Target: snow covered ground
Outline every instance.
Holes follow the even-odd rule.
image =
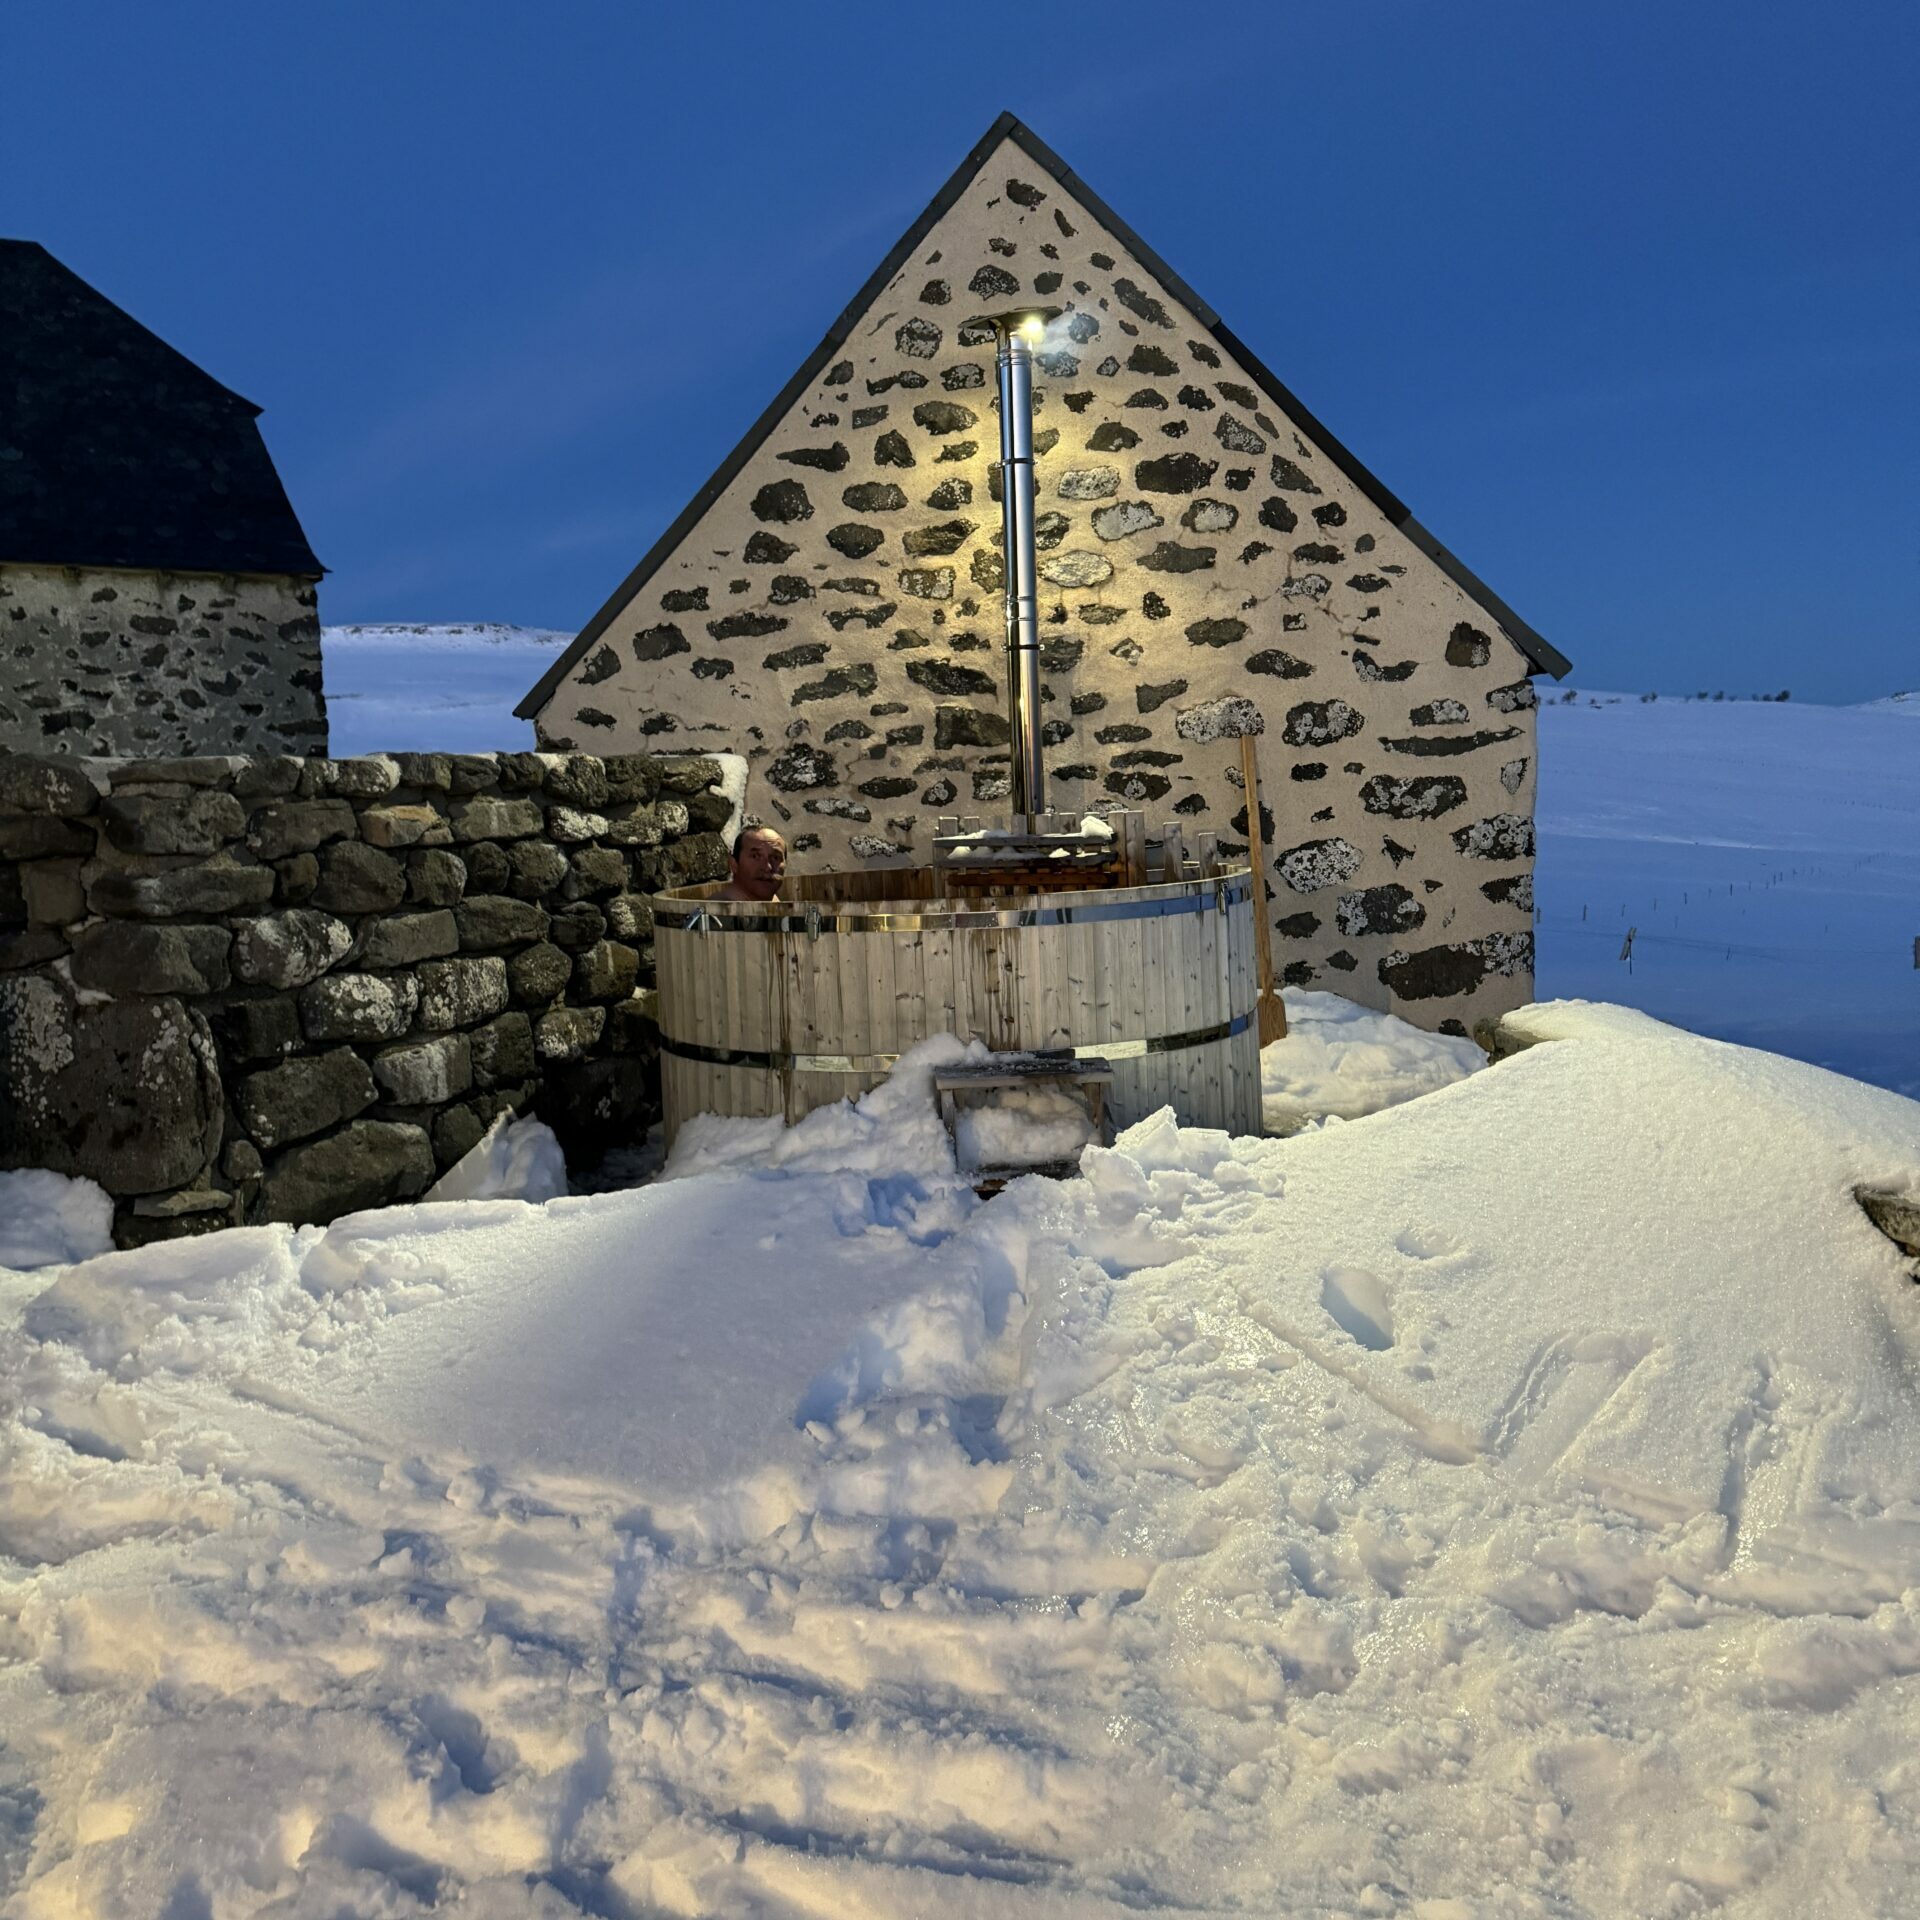
[[[1768,702],[1641,701],[1637,695],[1568,692],[1541,682],[1537,993],[1631,1004],[1696,1031],[1786,1053],[1910,1094],[1920,1093],[1920,971],[1913,966],[1920,902],[1920,694],[1899,694],[1855,709]],[[395,748],[530,749],[533,731],[511,711],[571,636],[544,630],[479,625],[326,627],[322,637],[335,753]],[[1636,929],[1630,965],[1619,958],[1628,928]]]
[[[323,671],[329,721],[330,751],[338,757],[393,750],[473,752],[533,750],[533,726],[513,716],[513,709],[573,637],[572,633],[485,623],[439,625],[380,624],[329,626],[322,629]]]
[[[1269,1071],[1269,1091],[1339,1084],[1343,1025],[1387,1110],[1253,1141],[1147,1120],[1065,1183],[1026,1180],[984,1205],[957,1176],[919,1073],[794,1129],[708,1128],[652,1187],[532,1205],[496,1198],[219,1235],[14,1279],[0,1314],[0,1888],[15,1915],[841,1916],[1210,1913],[1478,1918],[1909,1913],[1920,1852],[1920,1290],[1850,1197],[1857,1182],[1920,1189],[1920,1105],[1795,1062],[1691,1037],[1623,1009],[1558,1004],[1525,1016],[1545,1043],[1407,1101],[1430,1062],[1405,1037],[1295,1005],[1298,1060]]]
[[[1538,907],[1536,992],[1626,1002],[1695,1031],[1793,1055],[1910,1094],[1920,1094],[1920,760],[1920,700],[1907,695],[1848,709],[1769,702],[1656,701],[1542,690],[1536,900]],[[1630,965],[1619,957],[1629,929],[1635,929]]]

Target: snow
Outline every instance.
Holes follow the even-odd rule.
[[[1305,989],[1282,989],[1288,1033],[1262,1050],[1263,1125],[1268,1135],[1288,1135],[1325,1118],[1357,1119],[1460,1080],[1485,1065],[1485,1056],[1473,1041],[1426,1032],[1391,1014],[1371,1011],[1335,994]]]
[[[955,1175],[953,1144],[933,1101],[932,1075],[939,1066],[990,1057],[982,1042],[963,1043],[951,1035],[937,1035],[918,1043],[900,1056],[887,1080],[866,1094],[813,1110],[790,1128],[778,1118],[725,1118],[710,1114],[697,1115],[682,1126],[670,1152],[663,1177],[671,1179],[755,1169],[855,1174],[953,1182]]]
[[[960,1107],[953,1124],[957,1159],[962,1167],[971,1170],[1074,1162],[1093,1137],[1093,1125],[1087,1104],[1064,1086],[1038,1084],[997,1090],[972,1096],[974,1103]]]
[[[551,1129],[536,1119],[502,1114],[493,1121],[477,1144],[438,1180],[425,1197],[428,1201],[445,1202],[505,1198],[540,1202],[567,1194],[568,1187],[565,1155]]]
[[[1911,699],[1844,708],[1764,701],[1654,700],[1543,688],[1539,733],[1537,993],[1630,1002],[1690,1030],[1795,1056],[1912,1095],[1920,1095],[1920,970],[1913,964],[1920,892],[1920,782],[1916,782]],[[1619,958],[1628,928],[1637,929],[1630,962]]]
[[[531,751],[536,743],[531,723],[514,717],[514,708],[574,637],[570,632],[486,623],[422,624],[387,623],[322,627],[323,676],[328,709],[330,751],[338,758],[383,751]]]
[[[1920,1191],[1920,1105],[1804,1064],[1680,1033],[1630,1009],[1560,1001],[1516,1017],[1542,1044],[1365,1117],[1254,1141],[1148,1118],[1065,1182],[1024,1179],[982,1204],[955,1172],[928,1083],[959,1043],[928,1043],[889,1086],[785,1130],[735,1120],[684,1131],[668,1178],[635,1193],[414,1205],[307,1229],[258,1228],[86,1260],[0,1313],[0,1867],[18,1915],[832,1915],[1407,1914],[1415,1920],[1902,1912],[1920,1866],[1920,1386],[1920,1287],[1850,1197],[1858,1183]],[[1408,1084],[1369,1017],[1289,1005],[1338,1085],[1342,1031],[1381,1089]]]
[[[731,753],[717,753],[709,756],[719,763],[720,777],[715,787],[729,802],[729,816],[720,830],[730,849],[734,837],[745,823],[745,807],[750,769],[744,756]]]
[[[29,1270],[86,1259],[111,1248],[112,1200],[95,1182],[40,1169],[0,1172],[0,1269]]]

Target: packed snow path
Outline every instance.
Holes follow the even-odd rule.
[[[1920,1852],[1920,1290],[1850,1198],[1854,1184],[1920,1185],[1920,1107],[1805,1066],[1690,1038],[1614,1009],[1553,1007],[1528,1016],[1553,1041],[1387,1113],[1261,1142],[1145,1122],[1068,1184],[1025,1181],[983,1208],[951,1176],[909,1086],[783,1135],[716,1141],[697,1178],[586,1200],[402,1210],[297,1233],[266,1230],[85,1263],[27,1301],[0,1354],[13,1455],[0,1482],[1,1869],[19,1915],[1086,1915],[1161,1911],[1311,1915],[1892,1915],[1908,1910]]]

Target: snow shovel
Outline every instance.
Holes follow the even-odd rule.
[[[1270,917],[1265,870],[1265,848],[1259,792],[1256,738],[1252,733],[1242,733],[1239,742],[1254,885],[1256,949],[1259,997],[1257,1002],[1259,1043],[1262,1048],[1284,1037],[1287,1031],[1284,1004],[1273,984]]]

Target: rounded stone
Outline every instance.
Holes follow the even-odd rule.
[[[352,1049],[343,1047],[321,1055],[286,1060],[283,1064],[247,1076],[240,1082],[235,1103],[241,1122],[259,1147],[270,1150],[326,1130],[363,1112],[377,1097],[374,1080],[366,1065]]]
[[[402,967],[454,953],[461,944],[454,913],[441,909],[421,913],[397,915],[362,922],[358,960],[362,966],[377,969]]]
[[[481,951],[519,947],[546,938],[550,916],[536,904],[506,895],[471,895],[454,910],[461,948]]]
[[[149,793],[138,790],[111,793],[101,806],[102,824],[110,844],[126,852],[154,854],[207,854],[240,837],[246,829],[246,813],[230,793],[204,788],[177,795]]]
[[[410,1028],[421,993],[416,980],[405,974],[385,975],[349,973],[325,975],[305,988],[300,997],[301,1022],[311,1041],[341,1040],[370,1041],[400,1038]]]
[[[463,957],[426,963],[419,970],[419,1025],[427,1031],[438,1031],[477,1024],[505,1010],[510,996],[506,963],[498,957]]]
[[[416,903],[427,906],[451,906],[462,897],[467,877],[466,863],[458,856],[448,852],[428,850],[415,852],[408,861],[408,893]]]
[[[571,977],[572,962],[568,954],[556,945],[544,942],[515,953],[508,962],[508,976],[513,999],[524,1005],[547,1005],[561,992]]]
[[[598,1040],[604,1028],[607,1013],[603,1006],[558,1008],[542,1016],[535,1031],[536,1052],[543,1063],[553,1065],[582,1059]]]
[[[397,1104],[413,1106],[440,1105],[466,1091],[473,1079],[470,1045],[466,1036],[457,1034],[383,1050],[373,1060],[373,1075],[389,1098]]]
[[[381,1206],[417,1195],[432,1181],[436,1167],[429,1136],[417,1126],[359,1119],[339,1133],[285,1153],[266,1172],[262,1192],[262,1210],[265,1220],[298,1224],[322,1224],[349,1212]]]
[[[406,873],[402,863],[389,854],[354,840],[332,844],[321,855],[321,878],[312,898],[322,907],[341,912],[359,913],[383,911],[399,904],[406,894]]]
[[[302,987],[329,970],[349,952],[353,938],[351,929],[342,921],[322,911],[296,908],[265,916],[240,920],[235,925],[232,955],[233,972],[244,983],[286,989]]]
[[[92,1179],[117,1197],[161,1191],[188,1184],[218,1156],[224,1129],[224,1110],[212,1038],[203,1019],[172,998],[128,999],[90,1008],[79,1020],[63,992],[50,980],[28,974],[0,982],[0,1104],[8,1109],[8,1125],[0,1131],[0,1168],[39,1167]]]

